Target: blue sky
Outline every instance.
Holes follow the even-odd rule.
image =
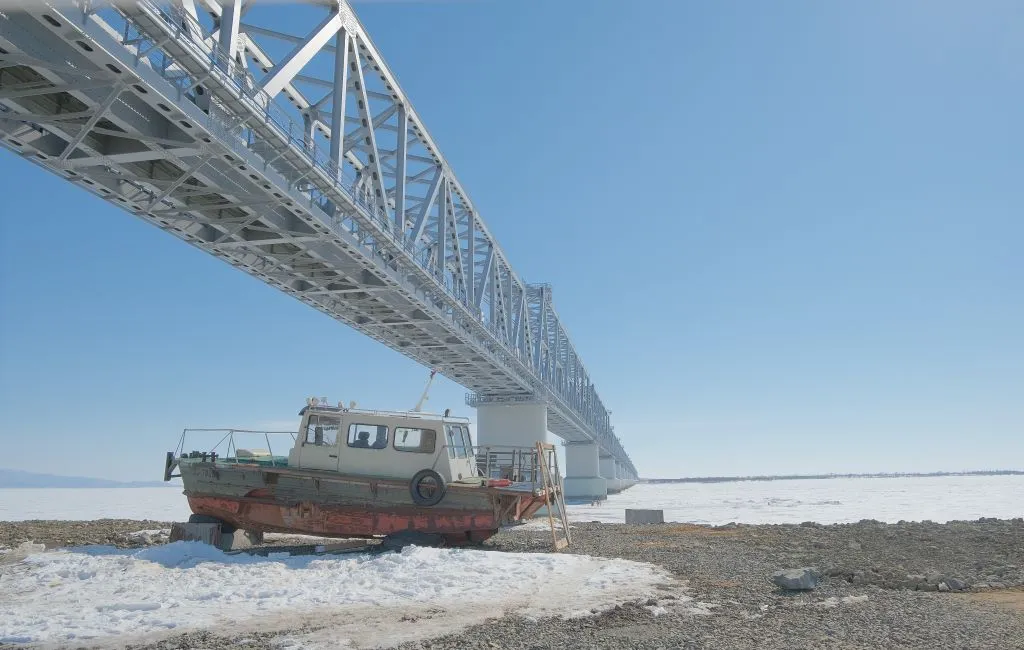
[[[634,3],[564,0],[548,2],[357,2],[360,16],[519,273],[529,282],[546,282],[628,451],[643,476],[1024,467],[1024,130],[1019,116],[1024,97],[1024,5],[1014,2],[707,3],[647,0]],[[287,296],[11,155],[0,151],[0,467],[127,479],[155,478],[183,426],[293,426],[304,397],[314,393],[380,407],[412,407],[428,371]],[[430,406],[465,412],[462,388],[443,379],[433,390]]]

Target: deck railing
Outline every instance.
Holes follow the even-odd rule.
[[[243,434],[247,435],[262,436],[266,446],[266,451],[272,459],[275,455],[271,441],[271,436],[290,436],[290,441],[278,445],[279,451],[284,451],[281,455],[285,456],[294,444],[296,436],[295,432],[241,429],[195,428],[187,428],[182,431],[176,451],[178,457],[204,457],[208,456],[222,462],[250,462],[249,458],[238,458],[237,452],[239,448],[236,441],[236,435]],[[208,449],[185,451],[188,438],[205,437],[210,434],[219,437],[216,443]]]

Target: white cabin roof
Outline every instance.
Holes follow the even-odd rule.
[[[468,417],[446,416],[442,414],[416,411],[380,410],[353,408],[353,409],[321,403],[316,405],[307,405],[300,410],[299,415],[303,415],[309,411],[334,414],[355,414],[382,417],[399,417],[403,418],[462,423],[468,424],[470,421]]]

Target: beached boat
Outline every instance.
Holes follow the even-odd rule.
[[[331,406],[312,398],[300,412],[301,422],[287,455],[273,455],[268,434],[267,449],[237,448],[235,440],[242,430],[185,430],[177,450],[166,454],[164,480],[181,477],[192,515],[191,522],[220,523],[224,531],[279,532],[350,538],[416,534],[435,543],[458,545],[483,541],[505,526],[524,521],[548,503],[557,503],[561,491],[554,446],[539,443],[536,448],[475,448],[472,442],[469,419],[414,411],[379,411]],[[184,451],[188,435],[200,432],[224,432],[218,447],[211,451]]]

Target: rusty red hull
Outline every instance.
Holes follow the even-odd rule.
[[[469,512],[436,508],[428,513],[416,508],[398,508],[382,511],[343,505],[308,503],[285,505],[251,499],[239,499],[210,496],[189,496],[188,501],[192,512],[221,519],[240,529],[305,534],[335,537],[371,537],[410,531],[436,534],[465,536],[467,540],[481,541],[496,533],[500,525],[493,512]]]
[[[193,513],[216,518],[242,530],[306,534],[331,537],[372,537],[411,532],[443,535],[450,545],[482,541],[496,533],[501,526],[512,524],[530,517],[545,504],[543,493],[485,486],[450,485],[441,501],[432,507],[413,504],[407,482],[297,470],[202,462],[181,466],[186,496]]]

